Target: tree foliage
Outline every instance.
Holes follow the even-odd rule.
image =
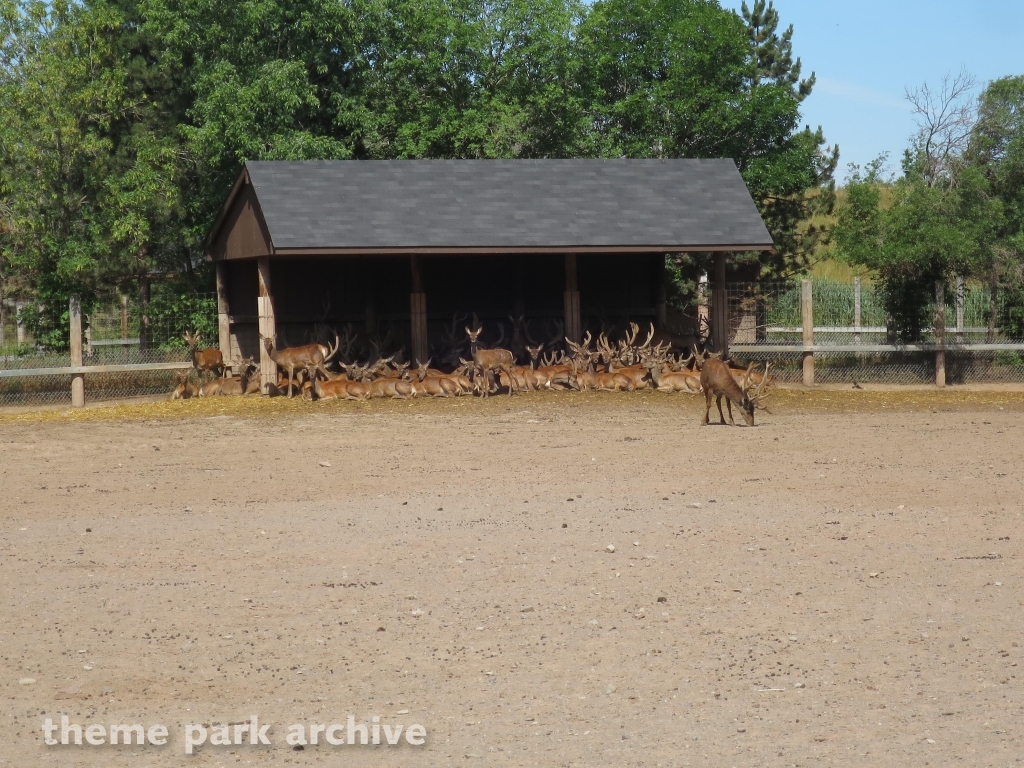
[[[800,104],[814,86],[793,54],[793,28],[781,30],[778,12],[763,0],[737,14],[710,0],[543,0],[240,0],[229,8],[213,0],[0,0],[0,289],[36,298],[43,309],[38,331],[59,337],[67,296],[144,286],[152,276],[174,274],[193,287],[209,280],[202,263],[202,241],[241,165],[249,159],[640,157],[730,157],[735,160],[777,243],[777,253],[755,267],[776,274],[800,269],[823,234],[807,226],[813,213],[832,204],[831,179],[838,152],[824,147],[823,132],[800,127]]]
[[[921,88],[907,93],[921,123],[903,157],[901,177],[887,180],[881,175],[882,157],[863,171],[854,167],[847,189],[847,202],[839,211],[835,237],[840,253],[850,261],[875,271],[881,279],[894,332],[904,341],[919,341],[922,331],[931,326],[936,281],[950,285],[955,277],[973,278],[989,285],[991,300],[989,335],[998,323],[1015,336],[1024,336],[1024,242],[1022,228],[1024,189],[1024,77],[1005,78],[989,83],[974,105],[967,95],[973,80],[964,74],[946,79],[938,89]],[[996,316],[999,292],[1007,293],[1002,319]],[[889,203],[882,205],[882,190],[887,188]]]

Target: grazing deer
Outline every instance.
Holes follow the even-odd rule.
[[[220,350],[213,348],[197,349],[202,336],[198,331],[192,334],[185,332],[182,337],[188,346],[189,353],[193,367],[200,373],[200,377],[203,372],[210,372],[216,377],[223,376],[225,368],[222,354]]]
[[[278,368],[287,373],[288,380],[287,389],[289,398],[293,397],[292,388],[296,370],[302,375],[309,364],[312,364],[327,377],[327,371],[325,365],[339,349],[339,339],[336,333],[334,346],[330,348],[321,344],[312,344],[278,350],[275,347],[273,339],[261,336],[262,342],[272,360],[277,364]]]
[[[490,383],[492,372],[497,371],[504,372],[509,380],[509,395],[512,396],[516,382],[512,372],[514,361],[512,354],[509,350],[499,348],[487,350],[479,348],[477,341],[482,331],[482,326],[478,326],[475,331],[465,327],[470,342],[473,361],[480,369],[484,380],[483,397],[488,397],[490,392]],[[502,328],[502,339],[504,334]]]
[[[714,357],[709,357],[703,361],[700,377],[700,382],[705,394],[706,410],[702,420],[702,425],[708,425],[712,398],[715,398],[720,415],[721,425],[726,423],[721,406],[722,398],[725,397],[729,414],[729,424],[735,426],[731,407],[734,402],[739,407],[748,426],[754,426],[754,408],[766,409],[760,402],[766,395],[762,393],[765,381],[755,388],[750,384],[750,374],[753,364],[748,368],[747,375],[742,384],[736,383],[726,362]]]
[[[206,383],[200,388],[199,396],[203,397],[216,396],[240,396],[248,393],[249,380],[253,372],[257,367],[254,363],[252,358],[247,358],[241,362],[238,377],[219,378]]]
[[[172,392],[170,400],[178,400],[189,399],[198,395],[198,388],[188,380],[188,372],[182,373],[178,372],[176,376],[178,380],[178,384]]]

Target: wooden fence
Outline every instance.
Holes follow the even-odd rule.
[[[900,353],[925,352],[935,354],[935,384],[942,388],[946,383],[946,352],[968,352],[1024,351],[1024,343],[1016,342],[981,343],[965,343],[958,340],[961,333],[982,331],[986,329],[963,327],[962,291],[958,291],[957,314],[957,325],[950,330],[954,334],[952,342],[947,337],[944,285],[940,282],[936,283],[936,309],[934,321],[934,342],[917,344],[818,344],[815,340],[815,333],[853,333],[857,339],[861,333],[884,332],[886,328],[864,327],[860,325],[859,279],[855,285],[855,325],[848,327],[815,327],[814,321],[812,281],[804,278],[801,282],[801,300],[800,304],[802,325],[798,328],[768,327],[769,332],[802,333],[802,344],[728,344],[728,351],[744,353],[801,353],[803,384],[810,386],[815,383],[814,353]]]

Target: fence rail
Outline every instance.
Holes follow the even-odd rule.
[[[944,387],[947,375],[947,356],[956,363],[950,373],[956,381],[1024,381],[1024,331],[1015,327],[1001,327],[998,321],[1019,314],[1021,308],[1007,305],[1006,295],[993,296],[985,286],[969,286],[959,279],[954,291],[946,292],[942,283],[936,285],[933,306],[927,311],[932,320],[922,332],[923,340],[914,344],[892,343],[882,296],[858,279],[851,284],[805,280],[795,283],[730,284],[724,292],[728,308],[728,350],[754,360],[767,361],[771,354],[777,366],[786,366],[789,379],[810,385],[823,380],[873,380],[914,383],[929,380]],[[793,378],[795,363],[800,375]]]

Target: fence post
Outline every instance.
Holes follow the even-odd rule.
[[[958,276],[956,280],[956,321],[957,343],[963,343],[964,316],[965,312],[965,282],[963,276]]]
[[[861,294],[861,277],[854,277],[854,329],[855,327],[854,339],[855,343],[860,343],[861,339],[860,329],[862,325]]]
[[[71,295],[69,304],[70,324],[70,354],[72,366],[83,366],[83,358],[81,303],[79,295]],[[81,407],[85,405],[84,390],[84,374],[77,373],[72,375],[71,387],[72,407]]]
[[[936,303],[934,337],[937,345],[935,363],[935,383],[937,387],[945,387],[946,383],[945,358],[945,307],[944,284],[941,280],[936,282],[935,289]]]
[[[128,298],[127,294],[120,295],[121,307],[120,314],[122,347],[121,348],[121,358],[126,364],[129,356],[127,340],[128,338]]]
[[[25,343],[25,338],[26,336],[23,315],[23,309],[26,304],[26,302],[20,300],[15,302],[16,322],[16,341],[19,347]]]
[[[801,284],[801,305],[803,346],[814,346],[813,302],[812,293],[812,279],[802,279]],[[803,382],[805,386],[814,386],[814,361],[813,352],[805,351],[802,358],[803,376]]]

